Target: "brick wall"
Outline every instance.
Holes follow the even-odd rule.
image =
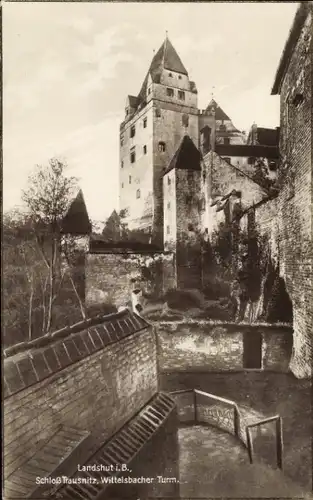
[[[222,371],[240,371],[244,369],[243,361],[244,347],[244,333],[260,332],[262,336],[262,369],[283,372],[287,372],[291,353],[292,332],[290,328],[283,327],[236,324],[216,324],[208,322],[187,323],[169,322],[167,323],[159,323],[155,326],[158,342],[158,360],[160,372],[191,371],[217,372]]]
[[[115,432],[143,406],[148,402],[157,391],[157,369],[155,339],[153,331],[143,320],[139,319],[139,323],[128,313],[122,317],[118,316],[118,320],[98,326],[73,335],[63,340],[56,341],[38,350],[22,352],[8,358],[4,364],[4,375],[7,391],[4,402],[4,473],[6,478],[23,464],[62,425],[84,429],[91,433],[85,452],[87,457]]]
[[[280,242],[280,257],[281,273],[285,280],[287,289],[293,303],[294,323],[294,350],[291,366],[294,373],[301,378],[312,374],[312,362],[311,358],[312,346],[313,318],[312,254],[312,215],[311,211],[312,195],[311,119],[312,115],[312,6],[308,6],[310,10],[303,29],[293,52],[283,80],[280,94],[281,104],[281,135],[280,150],[282,162],[280,173],[282,187],[278,202],[279,206]],[[293,95],[298,92],[302,93],[304,98],[303,102],[296,106],[293,102]]]

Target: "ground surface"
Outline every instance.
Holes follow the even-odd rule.
[[[170,391],[189,388],[195,388],[234,400],[240,405],[252,408],[267,416],[279,414],[283,417],[284,442],[284,472],[288,477],[308,491],[312,490],[312,424],[311,401],[311,385],[309,381],[298,380],[290,374],[269,373],[248,371],[235,373],[163,373],[160,377],[161,390]]]
[[[180,488],[181,498],[256,498],[284,498],[288,497],[297,498],[305,497],[310,498],[303,489],[284,476],[281,471],[264,464],[249,464],[246,449],[234,437],[215,428],[198,426],[179,429],[180,457]]]

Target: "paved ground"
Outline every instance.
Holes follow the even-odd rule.
[[[195,427],[180,428],[179,432],[180,454],[180,478],[181,498],[239,498],[312,498],[303,489],[284,476],[281,471],[264,464],[250,464],[244,447],[232,436],[212,427]]]
[[[238,404],[255,410],[267,416],[279,414],[283,417],[284,437],[284,471],[293,481],[301,485],[308,491],[312,490],[312,439],[311,382],[298,380],[290,374],[286,374],[266,372],[238,372],[236,373],[172,373],[162,374],[160,378],[161,388],[168,391],[191,388],[196,388],[235,400]]]

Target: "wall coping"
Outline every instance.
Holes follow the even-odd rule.
[[[256,323],[240,322],[235,322],[215,320],[210,320],[187,318],[189,319],[175,320],[151,320],[151,322],[154,326],[163,325],[169,325],[178,326],[191,325],[216,326],[225,327],[225,328],[229,327],[238,331],[238,329],[251,330],[265,329],[266,330],[283,330],[283,333],[293,333],[293,327],[288,323],[266,323],[260,322]]]
[[[125,308],[120,312],[104,316],[98,316],[75,324],[30,342],[26,342],[5,350],[5,357],[3,366],[4,388],[4,399],[39,382],[48,377],[110,345],[118,342],[127,337],[150,327],[149,323],[140,316]]]

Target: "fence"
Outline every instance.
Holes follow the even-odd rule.
[[[283,437],[282,418],[279,416],[275,416],[249,423],[246,422],[246,418],[242,418],[238,405],[233,401],[205,392],[195,389],[187,389],[171,392],[171,395],[176,401],[178,412],[180,422],[186,425],[191,424],[204,424],[214,426],[227,432],[233,435],[241,441],[247,449],[250,462],[252,464],[255,455],[253,443],[252,428],[259,428],[264,425],[272,422],[276,423],[275,431],[276,443],[277,466],[281,469],[283,468]]]

